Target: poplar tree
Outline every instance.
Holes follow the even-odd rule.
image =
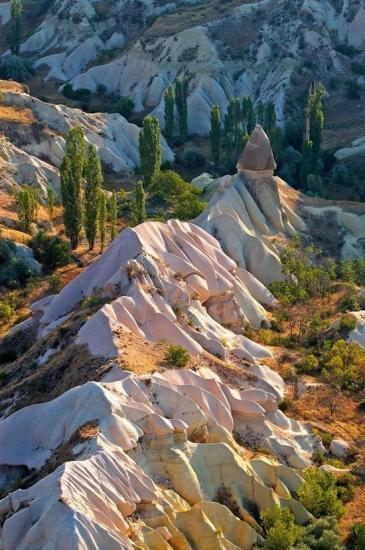
[[[211,112],[210,122],[211,122],[210,138],[211,144],[211,151],[214,164],[216,168],[219,166],[221,147],[221,127],[220,110],[218,105],[213,105]]]
[[[164,117],[165,121],[165,135],[168,143],[170,146],[173,142],[174,132],[174,108],[175,98],[174,91],[172,85],[169,85],[165,92],[164,98],[165,102],[165,113]]]
[[[103,182],[101,163],[95,146],[90,144],[87,148],[87,150],[84,173],[85,184],[84,203],[84,225],[86,237],[89,245],[89,250],[93,250],[97,233],[97,222],[99,203],[99,197]]]
[[[105,192],[100,188],[98,193],[99,197],[98,204],[98,214],[97,218],[98,222],[100,239],[100,247],[101,253],[104,251],[106,238],[106,233],[107,211],[107,204]]]
[[[306,188],[308,176],[312,173],[313,169],[313,142],[309,139],[305,139],[302,150],[302,162],[300,172],[300,177],[303,188]]]
[[[132,202],[131,209],[131,221],[133,226],[143,223],[146,219],[147,215],[146,214],[146,203],[145,194],[142,181],[138,181],[135,188],[134,194],[134,198]]]
[[[182,79],[184,80],[177,80],[175,84],[175,101],[179,117],[179,134],[181,142],[184,143],[186,140],[188,133],[188,113],[187,100],[189,92],[189,82],[187,78]]]
[[[52,224],[54,212],[55,194],[52,188],[48,186],[47,191],[47,204],[49,216],[49,220],[51,224]]]
[[[25,187],[19,191],[16,198],[17,200],[17,211],[18,219],[21,230],[27,233],[31,233],[31,227],[32,223],[36,220],[36,216],[38,207],[38,200],[37,193],[34,191]]]
[[[324,89],[323,85],[319,83],[315,83],[310,86],[308,94],[307,104],[305,109],[305,113],[307,133],[313,145],[313,158],[315,163],[317,163],[319,157],[322,138],[322,132],[324,124],[324,107],[323,103]]]
[[[255,126],[255,117],[252,100],[249,96],[242,98],[241,112],[242,114],[242,119],[244,127],[248,134],[252,132]]]
[[[117,215],[118,211],[117,206],[117,200],[115,191],[113,191],[112,194],[109,205],[110,222],[111,226],[110,230],[111,238],[112,242],[115,238],[117,233]]]
[[[151,183],[153,177],[160,171],[162,152],[160,141],[161,133],[158,119],[149,115],[144,119],[142,128],[139,135],[139,143],[140,165],[144,180],[145,186],[148,187]]]
[[[277,118],[276,113],[275,106],[273,102],[269,102],[265,107],[264,120],[264,128],[270,138],[270,134],[275,130],[277,123]]]
[[[256,108],[256,115],[257,123],[261,125],[262,126],[264,126],[265,122],[265,107],[261,100],[259,101]]]
[[[10,30],[9,34],[10,48],[12,54],[18,56],[20,52],[20,48],[22,29],[22,25],[23,1],[21,0],[11,0],[10,5]]]
[[[242,126],[242,114],[240,101],[236,98],[232,98],[228,105],[224,121],[224,145],[227,158],[231,161],[233,157],[237,157],[241,151],[242,145],[242,137],[243,133]]]
[[[70,238],[72,249],[76,249],[79,243],[82,226],[82,199],[81,194],[83,178],[84,161],[84,136],[83,129],[79,126],[69,130],[66,139],[66,152],[60,169],[61,191],[61,196],[63,207],[63,218],[66,235]]]

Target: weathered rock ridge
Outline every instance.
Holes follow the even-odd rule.
[[[274,396],[259,390],[233,391],[208,369],[197,372],[169,370],[152,376],[136,377],[117,368],[101,383],[90,383],[71,389],[56,400],[20,410],[0,423],[0,437],[8,443],[0,448],[1,482],[5,489],[24,468],[33,473],[39,472],[37,481],[27,489],[19,489],[0,500],[0,517],[3,521],[2,536],[4,548],[22,550],[34,545],[40,549],[60,547],[98,549],[103,547],[132,549],[209,548],[251,549],[260,536],[260,528],[257,523],[257,511],[278,505],[290,508],[300,525],[311,518],[300,503],[291,497],[301,483],[300,472],[266,458],[244,459],[244,449],[233,440],[232,429],[242,437],[253,429],[291,461],[304,443],[310,453],[318,443],[297,423],[289,420],[278,410]],[[56,464],[63,448],[65,463]],[[235,509],[235,517],[227,507],[230,500]],[[252,420],[260,413],[262,417],[258,424]],[[81,439],[82,430],[88,434]]]

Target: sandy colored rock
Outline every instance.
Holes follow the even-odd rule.
[[[274,171],[276,168],[276,163],[272,151],[270,141],[263,129],[260,125],[256,125],[237,163],[237,171],[240,172],[245,170],[261,172],[266,171]]]

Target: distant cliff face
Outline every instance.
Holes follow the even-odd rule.
[[[191,91],[189,99],[190,131],[207,135],[211,103],[218,103],[224,111],[229,97],[249,95],[256,100],[274,100],[280,120],[301,101],[310,81],[317,78],[327,85],[337,77],[343,81],[348,78],[351,62],[348,47],[356,49],[351,54],[361,58],[365,43],[365,9],[361,1],[352,2],[321,0],[291,0],[231,1],[222,3],[215,0],[165,2],[149,0],[89,1],[54,0],[37,14],[25,3],[28,25],[21,52],[33,57],[37,67],[42,69],[45,80],[56,79],[61,83],[71,81],[76,88],[88,88],[94,91],[100,84],[123,95],[132,97],[138,110],[154,110],[162,117],[164,89],[181,74],[188,74],[191,79]],[[6,22],[8,18],[7,4],[0,4],[0,21]]]

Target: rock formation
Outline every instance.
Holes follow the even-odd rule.
[[[193,180],[194,184],[203,189],[209,202],[207,207],[194,222],[217,238],[226,254],[265,285],[282,278],[279,251],[291,237],[298,234],[308,237],[332,256],[340,258],[362,257],[364,251],[363,244],[365,237],[365,204],[329,201],[309,197],[295,190],[279,177],[273,175],[275,164],[269,140],[262,128],[257,125],[237,164],[238,174],[214,179],[207,174]]]
[[[276,168],[276,164],[271,147],[270,140],[260,125],[256,125],[237,163],[237,171],[240,172],[244,171],[257,172],[266,172],[272,176]]]
[[[74,307],[87,297],[94,294],[108,297],[106,304],[81,328],[77,340],[78,344],[86,344],[93,355],[112,357],[122,352],[117,338],[121,327],[153,342],[163,339],[182,345],[193,354],[200,354],[203,349],[226,358],[230,352],[254,363],[256,359],[271,356],[266,349],[242,336],[242,330],[247,322],[257,327],[267,322],[266,313],[262,304],[274,304],[274,298],[262,284],[226,256],[215,239],[194,225],[171,220],[166,224],[155,222],[147,222],[133,229],[127,228],[119,235],[100,259],[95,262],[62,290],[60,294],[33,305],[34,319],[38,324],[38,334],[43,336],[64,320]]]
[[[94,144],[104,165],[115,172],[131,172],[139,163],[138,139],[140,128],[130,123],[119,114],[85,113],[81,110],[42,101],[29,95],[21,85],[0,81],[0,90],[3,90],[3,101],[4,113],[0,109],[1,131],[3,135],[0,142],[0,170],[7,174],[1,186],[27,183],[38,186],[45,196],[46,185],[51,185],[57,194],[59,190],[59,177],[58,170],[64,154],[65,142],[65,135],[70,128],[80,125],[84,128],[86,142]],[[173,160],[173,154],[162,137],[163,159]]]
[[[224,5],[218,11],[211,0],[177,0],[170,2],[151,0],[109,2],[102,4],[88,0],[51,0],[45,9],[27,21],[27,33],[20,50],[23,54],[36,60],[36,69],[44,73],[45,87],[55,80],[60,83],[71,81],[75,88],[88,88],[94,92],[99,84],[107,86],[109,90],[133,98],[138,111],[155,110],[163,122],[163,97],[165,88],[178,77],[187,73],[191,76],[191,92],[189,98],[189,123],[192,133],[208,134],[211,104],[218,103],[223,113],[230,98],[258,94],[257,99],[266,102],[273,99],[280,120],[282,120],[287,99],[292,98],[297,73],[301,64],[318,58],[316,79],[326,82],[332,77],[340,76],[348,70],[348,59],[337,50],[338,43],[346,43],[358,49],[364,46],[364,33],[365,9],[361,3],[340,2],[333,0],[301,0],[294,6],[292,0],[250,2]],[[0,31],[6,35],[9,18],[9,4],[0,3]],[[361,123],[354,113],[353,124],[360,127]],[[245,37],[242,41],[242,29]]]
[[[15,490],[0,501],[0,519],[4,522],[2,532],[4,549],[26,550],[33,545],[41,548],[66,546],[70,548],[161,548],[202,549],[214,548],[251,549],[259,538],[261,530],[257,523],[257,511],[277,505],[290,508],[300,525],[312,517],[292,496],[302,481],[299,472],[266,458],[246,459],[244,449],[233,440],[232,429],[241,439],[254,431],[281,452],[284,461],[303,467],[303,457],[319,444],[297,423],[284,418],[273,395],[257,390],[233,391],[208,369],[197,372],[174,370],[138,377],[115,368],[101,384],[92,382],[72,389],[53,401],[22,409],[0,422],[0,438],[8,443],[0,448],[1,485],[6,489],[22,474],[28,471],[28,488]]]

